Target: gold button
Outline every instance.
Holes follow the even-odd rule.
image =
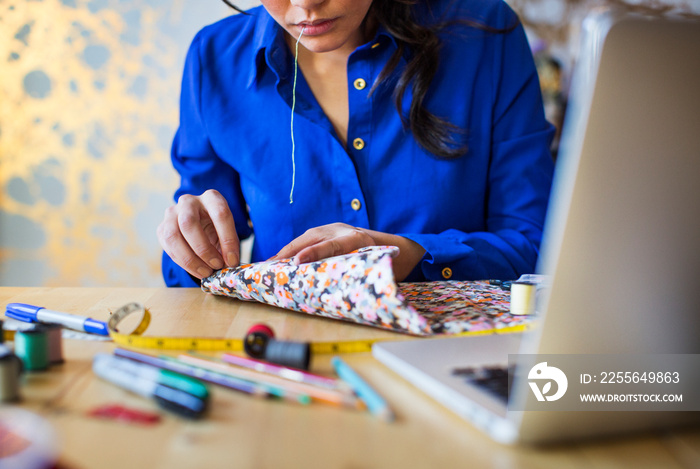
[[[354,81],[354,87],[358,90],[363,90],[366,86],[366,82],[364,79],[360,78],[359,78]]]
[[[357,138],[353,140],[353,147],[357,150],[361,150],[365,147],[365,143],[363,139],[359,138]]]
[[[362,206],[360,201],[357,199],[353,199],[351,202],[351,206],[353,210],[358,211],[360,210],[361,206]]]
[[[443,278],[448,279],[450,279],[452,276],[452,272],[451,268],[447,267],[446,267],[442,270],[442,274]]]
[[[375,43],[370,47],[373,49],[377,48],[378,46],[379,48],[380,43]]]

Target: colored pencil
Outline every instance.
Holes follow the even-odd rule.
[[[340,378],[347,383],[367,406],[371,413],[387,421],[393,421],[395,417],[392,411],[385,400],[367,383],[348,365],[347,365],[340,357],[336,356],[332,358],[331,362]]]
[[[254,370],[258,372],[265,373],[289,380],[332,389],[344,388],[348,385],[341,380],[334,378],[318,375],[294,368],[286,367],[255,359],[232,354],[224,353],[221,359],[230,364]]]
[[[346,392],[324,388],[303,383],[293,382],[274,376],[261,373],[248,369],[233,366],[223,363],[204,359],[187,354],[182,354],[178,358],[182,363],[200,367],[207,370],[243,379],[247,379],[266,384],[278,386],[284,389],[292,391],[303,392],[307,394],[314,400],[324,402],[330,404],[343,406],[358,409],[364,408],[364,403],[354,395]]]

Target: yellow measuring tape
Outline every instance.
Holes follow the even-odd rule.
[[[230,351],[240,352],[244,350],[243,339],[209,338],[203,337],[187,337],[143,336],[151,321],[151,315],[147,308],[138,303],[130,303],[120,308],[112,314],[108,322],[108,327],[112,340],[120,346],[162,350]],[[310,342],[311,352],[317,354],[336,354],[370,352],[373,343],[392,339],[364,339],[362,340],[314,342]],[[532,328],[529,324],[503,328],[496,330],[474,331],[458,333],[442,337],[454,337],[523,332]],[[133,314],[141,314],[140,322],[132,332],[127,334],[119,332],[117,326],[128,316]],[[14,340],[14,331],[4,331],[5,340],[10,341]]]
[[[129,303],[112,314],[108,322],[108,327],[110,335],[114,342],[121,346],[165,350],[229,351],[240,352],[244,350],[243,339],[208,338],[200,337],[168,337],[142,336],[150,323],[151,317],[149,310],[138,303]],[[364,341],[332,342],[319,342],[311,343],[311,353],[347,353],[371,351],[371,344],[377,340],[368,340]],[[129,334],[118,333],[117,325],[128,316],[135,313],[142,315],[140,322],[134,331]]]

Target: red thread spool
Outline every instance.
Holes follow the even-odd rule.
[[[271,338],[274,338],[274,332],[268,325],[261,323],[253,325],[248,331],[247,334],[251,334],[257,332],[264,334]]]
[[[265,324],[255,324],[247,332],[244,342],[244,350],[249,356],[260,359],[264,359],[267,346],[270,340],[274,338],[274,333],[272,329]]]
[[[249,329],[244,341],[244,349],[249,356],[285,366],[302,369],[308,369],[310,361],[310,345],[306,343],[286,341],[282,341],[274,339],[274,333],[270,327],[264,324],[257,324]]]

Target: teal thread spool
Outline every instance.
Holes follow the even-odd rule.
[[[23,331],[17,331],[15,335],[15,353],[22,361],[25,370],[30,371],[37,371],[46,369],[49,364],[48,337],[47,330],[39,325]]]

